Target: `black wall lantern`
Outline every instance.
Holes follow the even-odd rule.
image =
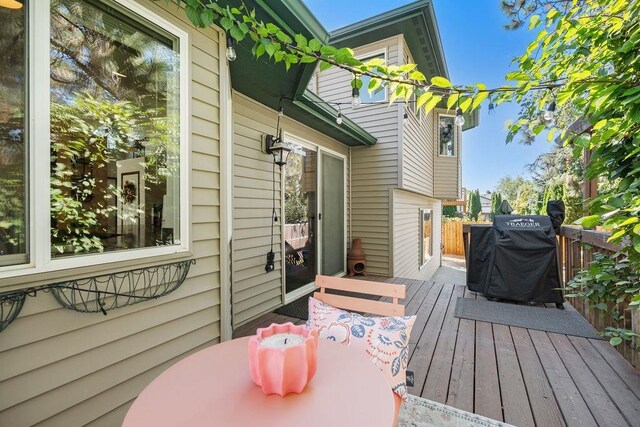
[[[287,162],[288,157],[292,149],[282,141],[282,131],[279,136],[269,135],[265,135],[265,150],[267,154],[272,154],[275,164],[282,168]]]

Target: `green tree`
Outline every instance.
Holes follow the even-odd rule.
[[[524,215],[538,214],[539,210],[538,205],[539,193],[534,182],[526,181],[519,187],[516,198],[513,200],[512,205],[515,214]]]
[[[454,218],[456,217],[458,212],[456,206],[448,205],[447,206],[443,206],[442,211],[443,216],[447,218]]]
[[[538,187],[545,190],[549,187],[555,188],[551,198],[547,198],[542,202],[541,211],[546,212],[546,201],[551,200],[555,197],[562,200],[565,204],[565,223],[569,224],[574,222],[580,218],[583,212],[582,191],[582,184],[584,180],[584,169],[581,161],[576,161],[573,154],[573,150],[569,147],[557,147],[552,150],[542,154],[528,167],[534,181]]]
[[[528,181],[521,176],[513,177],[508,175],[499,179],[495,189],[497,192],[501,194],[501,198],[510,202],[510,203],[517,198],[519,189]]]
[[[482,209],[479,190],[475,189],[477,190],[471,192],[468,203],[468,213],[470,218],[474,221],[478,221],[479,215],[481,213]]]
[[[500,206],[502,202],[502,197],[500,193],[495,191],[492,195],[491,206],[491,214],[493,215],[497,215],[501,214],[500,210]]]

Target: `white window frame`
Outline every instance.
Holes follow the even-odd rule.
[[[455,115],[442,113],[438,113],[436,116],[436,121],[435,125],[436,129],[436,149],[439,157],[446,158],[457,158],[458,154],[458,130],[455,124]],[[441,154],[440,151],[440,117],[450,117],[454,119],[453,132],[453,155]]]
[[[388,50],[385,46],[385,48],[367,52],[361,55],[354,57],[358,60],[362,62],[372,59],[381,55],[383,55],[385,64],[388,65]],[[388,88],[386,85],[383,89],[384,96],[384,100],[374,101],[366,101],[362,98],[362,104],[372,104],[386,102],[388,101]],[[363,87],[360,89],[361,99],[362,97],[362,93],[366,93],[369,97],[368,87],[365,87],[363,83]]]
[[[190,73],[189,36],[188,32],[132,0],[110,0],[141,19],[141,25],[147,25],[143,20],[149,21],[168,32],[178,39],[180,62],[179,91],[180,125],[180,244],[73,256],[56,259],[51,258],[50,205],[50,94],[50,0],[37,0],[37,8],[34,1],[28,8],[28,57],[27,112],[28,122],[27,126],[29,157],[28,173],[29,185],[29,249],[29,263],[0,267],[0,279],[99,265],[178,254],[185,254],[190,252],[190,132]],[[45,148],[43,141],[48,142]]]
[[[433,224],[434,220],[433,215],[433,209],[427,208],[419,208],[419,258],[419,270],[423,268],[433,257],[433,233],[434,229]],[[428,251],[429,255],[428,259],[424,260],[425,248],[423,247],[424,241],[424,214],[428,211],[430,215],[431,229],[430,246]]]

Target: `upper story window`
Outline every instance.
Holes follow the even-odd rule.
[[[33,247],[46,247],[45,260],[35,260],[35,267],[41,267],[56,258],[164,246],[180,246],[185,224],[182,206],[186,195],[183,191],[184,159],[182,100],[183,80],[181,45],[187,35],[169,24],[161,25],[143,9],[144,17],[111,0],[52,0],[49,17],[50,38],[48,45],[49,57],[35,57],[28,60],[49,66],[49,76],[45,83],[43,74],[25,77],[25,25],[24,12],[0,9],[0,33],[13,31],[1,37],[0,42],[12,40],[12,54],[0,56],[0,164],[9,166],[0,168],[0,248],[0,266],[30,262],[26,254],[28,236],[32,235]],[[50,88],[46,94],[33,93],[29,98],[35,100],[28,110],[37,108],[40,103],[49,103],[49,143],[33,138],[24,124],[25,111],[26,81]],[[48,156],[49,174],[36,174],[31,185],[27,170],[37,168],[27,164],[25,152],[33,150],[37,156]],[[48,200],[50,232],[44,235],[41,227],[29,228],[29,217],[42,220],[35,206]],[[23,258],[3,262],[5,255],[23,253]],[[32,192],[35,205],[30,207],[26,197],[29,188]],[[41,40],[30,40],[27,44],[36,43],[35,51],[45,46]]]
[[[361,76],[360,79],[363,84],[360,93],[361,103],[369,103],[382,102],[386,101],[387,97],[386,88],[381,86],[375,91],[370,93],[368,89],[371,79],[371,77],[367,76]],[[386,62],[386,53],[382,52],[383,53],[358,58],[360,61],[365,62],[374,59],[382,59]]]
[[[446,115],[438,115],[438,126],[439,138],[438,143],[439,145],[438,152],[440,156],[449,156],[451,157],[456,156],[456,140],[457,142],[454,120],[455,120],[454,116]]]

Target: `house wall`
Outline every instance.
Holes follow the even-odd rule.
[[[402,121],[402,134],[401,157],[402,161],[401,178],[399,187],[408,190],[430,196],[434,196],[434,163],[435,159],[434,122],[434,115],[433,110],[426,115],[422,112],[417,115],[413,112],[415,105],[406,105],[409,121],[405,125]],[[402,37],[404,63],[415,63],[403,38]]]
[[[435,109],[433,116],[434,148],[434,196],[439,198],[448,199],[458,199],[461,195],[462,166],[461,162],[462,138],[462,131],[455,125],[457,135],[456,144],[456,156],[452,157],[438,155],[438,140],[439,136],[438,125],[438,114],[456,114],[453,112],[448,112],[442,109]]]
[[[274,233],[275,271],[265,273],[266,255],[270,249],[272,208],[272,174],[273,160],[271,155],[263,153],[263,138],[265,134],[275,134],[277,112],[262,105],[236,92],[233,98],[233,120],[234,124],[233,151],[233,205],[232,276],[233,324],[234,328],[282,305],[283,291],[283,283],[281,245],[282,230],[280,221],[275,225]],[[290,118],[285,116],[281,120],[281,126],[284,131],[309,142],[348,156],[349,148]],[[276,190],[278,215],[281,219],[281,188],[278,183]],[[280,172],[276,166],[276,181],[280,183]]]
[[[349,103],[341,106],[343,115],[352,120],[377,138],[379,143],[371,147],[352,148],[351,153],[351,216],[352,236],[361,238],[367,261],[368,274],[389,275],[391,271],[390,264],[390,244],[391,238],[389,189],[398,186],[400,161],[398,143],[400,137],[398,123],[401,118],[401,110],[397,104],[368,105],[364,104],[359,108],[354,110]],[[351,103],[351,73],[335,68],[318,73],[314,89],[326,101]],[[401,35],[356,48],[355,55],[360,57],[386,49],[388,64],[398,64],[401,60]]]
[[[187,355],[219,341],[220,333],[220,135],[220,72],[218,34],[214,29],[196,30],[186,20],[184,13],[175,6],[148,0],[139,0],[140,4],[161,15],[190,34],[191,80],[191,165],[191,194],[192,252],[197,261],[183,285],[176,291],[162,298],[110,311],[108,315],[79,313],[63,308],[48,294],[40,293],[34,298],[28,297],[21,314],[0,336],[0,426],[23,426],[40,424],[55,426],[100,425],[109,426],[120,425],[130,405],[140,391],[165,369]],[[32,285],[52,282],[54,274],[22,278]],[[85,268],[63,271],[66,280],[100,268]],[[133,259],[127,263],[108,266],[113,270],[143,266],[144,262]],[[156,264],[164,259],[152,259]]]
[[[441,216],[442,209],[440,200],[407,191],[397,189],[392,191],[393,211],[393,276],[396,277],[425,280],[430,278],[440,266],[441,262],[442,221]],[[419,212],[420,208],[432,209],[433,213],[433,256],[424,266],[420,266],[419,256],[420,252],[420,223]]]

